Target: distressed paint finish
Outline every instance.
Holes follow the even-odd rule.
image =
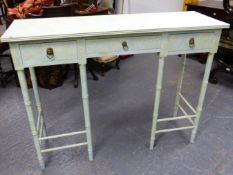
[[[186,55],[183,55],[182,58],[182,64],[180,73],[177,85],[177,90],[175,104],[174,110],[173,117],[176,117],[177,115],[177,113],[179,108],[178,104],[179,106],[180,98],[179,93],[181,93],[183,80],[185,71],[186,57]]]
[[[162,33],[162,39],[160,48],[161,48],[159,59],[158,69],[157,78],[156,87],[155,98],[154,107],[153,116],[152,125],[151,134],[150,145],[150,149],[152,150],[154,146],[155,137],[155,133],[157,126],[157,120],[159,115],[159,111],[160,99],[162,87],[163,74],[164,68],[165,57],[167,56],[168,52],[168,34],[164,33],[163,35]]]
[[[214,53],[209,53],[208,58],[206,65],[205,71],[202,83],[200,94],[197,107],[196,110],[196,116],[197,114],[194,125],[194,129],[192,131],[192,135],[190,141],[192,143],[193,143],[195,138],[199,122],[201,114],[204,101],[205,95],[207,89],[208,81],[211,69],[212,61],[213,63]]]
[[[31,130],[33,138],[39,163],[42,169],[44,169],[45,166],[41,151],[38,135],[38,134],[35,123],[35,119],[34,119],[32,107],[30,98],[29,94],[26,80],[25,75],[23,70],[17,70],[17,72],[22,93],[27,114],[29,123]]]
[[[47,134],[45,122],[44,116],[41,104],[41,102],[39,94],[37,81],[35,71],[36,70],[32,67],[29,68],[32,83],[34,95],[35,97],[36,105],[38,113],[37,127],[37,131],[41,131],[42,132],[44,137],[48,135]],[[39,128],[42,127],[42,129]]]
[[[214,54],[216,52],[222,28],[227,28],[230,26],[225,23],[194,12],[177,12],[175,13],[142,14],[130,15],[116,15],[93,17],[84,17],[43,19],[17,20],[12,24],[1,38],[3,42],[9,42],[13,61],[18,74],[26,109],[29,122],[32,132],[33,138],[41,168],[45,167],[42,155],[43,153],[82,146],[87,146],[88,150],[89,160],[93,160],[91,128],[88,91],[87,84],[86,65],[88,57],[114,55],[160,52],[155,97],[153,117],[150,144],[150,149],[153,149],[156,134],[163,132],[168,132],[189,129],[193,129],[191,141],[193,141],[195,137],[200,117],[207,85],[207,81]],[[80,70],[82,94],[83,107],[85,123],[85,130],[49,136],[46,133],[46,129],[43,117],[43,113],[40,100],[35,76],[34,67],[48,65],[69,64],[74,63],[79,64]],[[162,85],[165,57],[174,54],[200,53],[201,52],[208,52],[210,53],[206,67],[205,75],[203,81],[198,106],[195,114],[190,115],[178,104],[181,99],[190,107],[189,102],[181,95],[182,82],[184,71],[184,63],[182,67],[180,80],[178,84],[177,92],[176,105],[173,118],[159,119],[159,108]],[[56,139],[80,134],[86,134],[86,142],[79,143],[52,148],[41,149],[41,141]],[[36,125],[32,111],[32,108],[24,74],[23,69],[29,67],[32,78],[33,87],[38,113],[38,121]],[[181,120],[188,119],[192,125],[178,128],[174,128],[158,130],[156,125],[160,122],[165,122],[173,120]],[[47,48],[52,48],[54,53],[52,59],[47,52]],[[183,112],[184,116],[176,116],[178,108]],[[155,19],[156,23],[152,23],[147,19]],[[211,42],[207,46],[206,39]],[[65,26],[72,26],[72,28],[64,27]],[[183,63],[186,60],[184,56]],[[126,43],[125,47],[122,43]]]
[[[88,94],[87,83],[86,66],[85,64],[81,64],[79,65],[80,71],[81,84],[82,92],[82,99],[83,103],[84,117],[85,121],[86,135],[88,146],[88,150],[89,160],[93,160],[92,140],[91,135],[91,126],[90,119],[89,102]]]

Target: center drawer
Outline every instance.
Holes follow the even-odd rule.
[[[25,44],[20,45],[20,49],[21,53],[22,61],[25,66],[39,66],[57,64],[69,63],[77,61],[78,56],[77,51],[77,46],[76,41],[62,42],[64,41],[58,42],[45,42],[41,43]]]
[[[161,36],[142,36],[140,37],[130,37],[110,38],[106,39],[102,38],[98,39],[92,39],[86,40],[86,48],[87,56],[90,57],[104,56],[118,54],[140,53],[152,51],[157,51],[160,47],[161,40]]]

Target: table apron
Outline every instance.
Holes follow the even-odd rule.
[[[10,43],[11,51],[16,71],[28,67],[33,67],[50,65],[69,64],[76,63],[85,64],[87,58],[91,58],[104,56],[136,54],[162,52],[166,55],[184,54],[209,52],[214,53],[217,51],[221,30],[206,30],[202,31],[195,31],[173,32],[166,33],[166,32],[151,34],[144,34],[134,35],[106,36],[91,38],[71,38],[52,40],[29,41],[20,43]],[[167,43],[167,47],[162,47],[162,43]],[[83,53],[79,53],[81,49]]]

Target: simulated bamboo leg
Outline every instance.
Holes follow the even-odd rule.
[[[43,158],[41,152],[40,146],[38,138],[38,134],[35,123],[33,115],[33,112],[31,104],[30,97],[28,91],[28,89],[25,77],[24,70],[18,70],[17,72],[21,89],[23,96],[25,106],[31,130],[35,146],[37,155],[39,162],[40,165],[43,170],[45,166],[44,163]]]
[[[182,65],[181,70],[179,76],[178,82],[177,84],[177,88],[176,97],[174,110],[173,117],[176,117],[177,115],[177,111],[178,113],[179,106],[178,106],[180,101],[180,97],[179,93],[181,93],[182,85],[184,77],[185,66],[186,62],[186,55],[183,55],[182,58]]]
[[[89,160],[93,160],[92,140],[91,133],[91,125],[90,120],[89,103],[88,94],[87,81],[86,68],[86,64],[81,64],[79,65],[80,71],[81,86],[82,92],[82,98],[83,104],[84,116],[85,122],[86,134],[88,146],[88,150]]]
[[[47,136],[47,132],[45,123],[44,116],[41,104],[40,96],[39,95],[38,86],[36,77],[35,70],[32,66],[31,68],[29,68],[30,73],[32,82],[33,90],[35,98],[37,110],[38,110],[38,114],[41,115],[41,119],[42,120],[38,121],[41,126],[42,123],[43,127],[42,129],[43,135],[43,136]]]
[[[164,59],[165,59],[164,57],[160,57],[159,59],[158,70],[156,86],[156,90],[154,106],[153,118],[152,125],[151,134],[150,145],[150,149],[152,150],[154,146],[155,138],[155,133],[157,125],[157,121],[159,112],[159,108],[161,92],[162,86],[163,73],[164,67]]]
[[[209,53],[205,69],[205,71],[202,83],[200,94],[196,110],[196,118],[194,124],[194,130],[193,128],[192,133],[190,141],[192,143],[194,142],[196,134],[197,131],[200,118],[200,117],[202,110],[203,105],[206,92],[208,83],[208,81],[210,73],[213,60],[214,55],[213,53]]]

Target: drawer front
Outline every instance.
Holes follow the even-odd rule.
[[[139,37],[127,37],[117,38],[103,39],[99,39],[87,40],[86,43],[86,51],[88,56],[91,57],[100,56],[104,56],[118,54],[139,53],[139,52],[143,53],[143,51],[147,52],[151,50],[152,51],[158,50],[160,48],[161,38],[160,36],[143,36]]]
[[[20,45],[20,49],[21,53],[22,61],[25,66],[39,66],[57,64],[77,62],[77,46],[76,41],[70,41],[68,42],[49,42],[39,43]]]
[[[213,41],[214,33],[192,33],[194,34],[186,33],[188,34],[185,33],[181,34],[171,34],[169,37],[168,41],[169,45],[168,50],[170,52],[174,52],[185,51],[188,53],[205,50],[211,49],[214,45]]]

